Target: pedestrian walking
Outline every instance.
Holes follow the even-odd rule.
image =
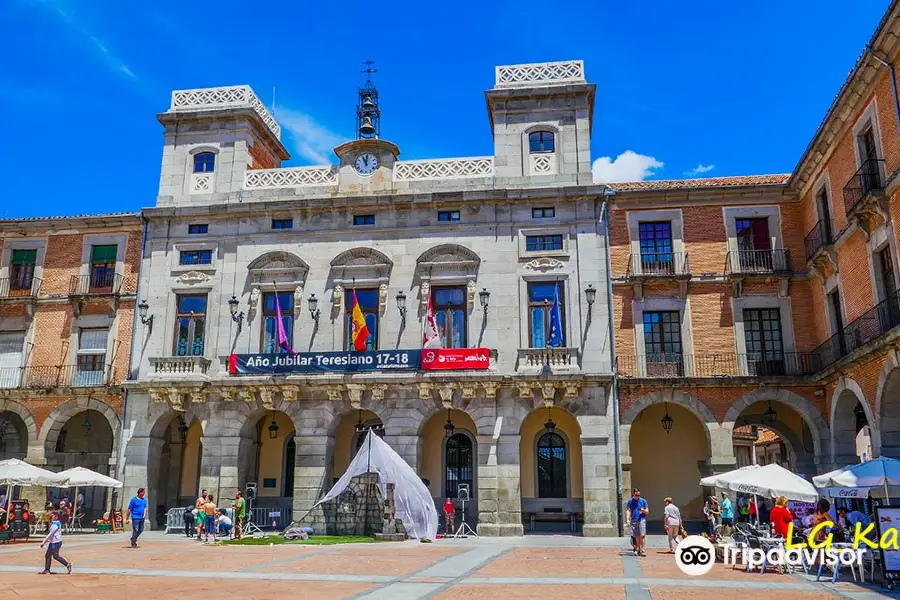
[[[135,496],[130,501],[127,509],[126,524],[130,518],[132,523],[133,531],[131,538],[131,548],[137,548],[137,541],[144,529],[147,510],[147,501],[144,497],[145,493],[145,488],[139,488]]]
[[[720,508],[721,520],[723,528],[723,532],[727,534],[728,530],[725,528],[733,529],[734,525],[734,507],[730,499],[724,490],[721,494],[722,500],[720,504]]]
[[[679,508],[673,502],[672,497],[666,497],[664,500],[665,505],[664,510],[664,519],[668,541],[669,549],[669,553],[674,553],[678,543],[676,539],[683,529],[683,523]]]
[[[632,498],[626,504],[631,523],[631,534],[634,540],[634,552],[636,556],[646,556],[644,545],[646,533],[646,519],[649,512],[649,506],[646,500],[641,497],[641,491],[637,488],[633,488]]]
[[[235,495],[234,511],[235,519],[235,530],[234,539],[241,539],[244,525],[244,521],[246,514],[246,502],[240,491],[237,491]]]
[[[42,550],[46,544],[48,546],[45,555],[45,563],[44,570],[39,574],[47,574],[51,573],[51,559],[55,560],[66,567],[68,573],[71,574],[73,565],[61,556],[59,552],[62,545],[62,525],[59,513],[55,513],[52,518],[48,533],[41,545]]]
[[[205,516],[204,527],[205,541],[209,542],[209,535],[212,534],[214,543],[217,539],[216,522],[217,508],[214,502],[214,498],[212,494],[209,494],[203,512]]]

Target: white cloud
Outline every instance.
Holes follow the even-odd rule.
[[[715,164],[703,165],[702,163],[698,163],[697,167],[683,173],[685,176],[692,177],[697,177],[698,175],[706,173],[711,171],[715,168]]]
[[[293,148],[293,152],[312,164],[331,164],[335,159],[333,148],[348,140],[317,122],[309,115],[303,112],[278,106],[276,113],[276,118],[280,125],[289,132]]]
[[[664,163],[651,156],[639,154],[631,150],[626,150],[613,160],[609,157],[599,157],[593,163],[592,167],[593,179],[595,183],[608,183],[641,181],[655,174],[654,170],[664,168]]]
[[[72,14],[61,8],[57,7],[56,12],[62,21],[74,32],[81,36],[84,40],[88,41],[90,46],[109,70],[135,82],[139,82],[139,78],[121,58],[111,51],[107,44],[82,22],[76,19]]]

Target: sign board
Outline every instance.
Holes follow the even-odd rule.
[[[877,506],[875,510],[876,529],[879,540],[884,538],[884,533],[892,529],[895,529],[895,537],[900,526],[900,506]],[[900,550],[886,549],[882,547],[878,550],[881,554],[882,573],[885,580],[889,580],[900,579]]]
[[[231,354],[229,362],[229,374],[283,374],[321,372],[362,372],[385,371],[403,371],[418,370],[421,356],[421,350],[379,350],[362,352],[349,351],[335,352],[317,352],[290,354]]]
[[[421,351],[421,370],[456,370],[487,369],[490,365],[490,350],[486,348],[446,348],[442,349],[425,349]]]
[[[281,511],[270,511],[269,516],[271,518],[280,518],[281,516]]]

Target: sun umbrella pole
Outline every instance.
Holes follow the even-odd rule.
[[[889,493],[888,480],[886,475],[885,477],[884,483],[885,499],[885,504],[886,506],[890,505],[890,497]]]

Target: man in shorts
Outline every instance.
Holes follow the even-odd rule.
[[[205,541],[209,542],[209,535],[212,534],[213,538],[213,542],[215,542],[217,535],[216,526],[217,508],[214,502],[214,498],[212,494],[209,494],[203,512],[205,516],[204,527]]]
[[[634,551],[636,556],[646,556],[644,546],[646,531],[646,518],[649,513],[649,506],[646,500],[641,497],[641,491],[637,488],[633,488],[632,497],[626,505],[627,513],[630,519],[631,527],[631,534],[634,540]]]

